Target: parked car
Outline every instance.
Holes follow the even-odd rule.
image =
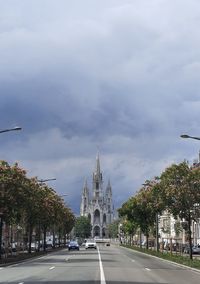
[[[85,249],[91,249],[89,248],[93,249],[97,249],[97,246],[95,241],[93,240],[87,240],[85,244]]]
[[[5,254],[5,250],[4,246],[1,246],[1,253],[2,255]]]
[[[200,245],[196,245],[192,247],[192,250],[193,254],[200,254]]]
[[[200,254],[200,245],[196,245],[192,246],[192,253],[195,254]],[[189,246],[186,246],[184,249],[184,253],[189,253],[190,250]]]
[[[68,249],[69,251],[72,250],[79,250],[79,244],[75,241],[70,241],[68,245]]]
[[[8,248],[10,253],[18,251],[17,250],[17,244],[18,243],[14,242],[10,244],[9,244]]]

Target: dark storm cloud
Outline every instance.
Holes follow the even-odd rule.
[[[197,154],[188,142],[179,139],[179,135],[184,132],[198,135],[200,131],[199,116],[200,99],[199,95],[200,47],[198,26],[200,21],[198,13],[200,5],[197,1],[161,0],[70,1],[59,0],[10,1],[1,1],[0,22],[0,113],[1,129],[21,125],[24,132],[1,136],[0,156],[12,162],[18,160],[22,166],[28,169],[29,175],[36,175],[42,178],[56,176],[56,190],[62,193],[69,192],[69,200],[77,211],[82,186],[85,176],[91,181],[91,175],[94,168],[96,152],[99,146],[102,159],[102,168],[106,177],[110,177],[118,207],[122,201],[135,192],[143,181],[159,174],[169,164],[186,158],[192,160]],[[198,143],[194,147],[198,150]]]

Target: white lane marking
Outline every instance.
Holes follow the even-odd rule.
[[[132,262],[135,262],[135,260],[131,259]]]
[[[144,268],[146,269],[145,270],[150,271],[152,270],[148,268]]]
[[[55,266],[53,266],[48,269],[51,270],[55,268]]]
[[[100,252],[98,247],[97,247],[99,259],[100,273],[100,283],[102,284],[106,284],[104,272],[102,263],[101,258]]]
[[[0,267],[0,271],[1,270],[4,268]]]
[[[20,282],[17,284],[24,284],[24,282]]]

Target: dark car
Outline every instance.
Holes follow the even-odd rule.
[[[69,251],[72,250],[79,250],[79,244],[75,241],[70,241],[68,245],[68,249]]]

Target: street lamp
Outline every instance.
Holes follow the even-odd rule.
[[[196,137],[185,134],[180,135],[181,138],[189,138],[197,140],[200,140],[200,137]]]
[[[2,238],[3,224],[3,214],[4,213],[0,212],[0,258],[1,260],[2,250]]]
[[[0,133],[12,131],[16,131],[21,130],[23,129],[20,127],[16,127],[8,129],[0,130]]]
[[[156,252],[160,251],[159,250],[159,215],[157,211],[155,216],[156,218],[155,222],[156,220]],[[143,183],[142,185],[146,187],[147,186],[152,186],[156,184],[154,184],[150,181],[150,182]]]
[[[4,213],[0,212],[0,258],[1,260],[2,248],[2,243],[3,227],[3,214]],[[17,126],[16,127],[2,130],[0,130],[0,134],[1,133],[12,131],[15,131],[22,130],[22,128]]]
[[[41,183],[43,183],[49,181],[56,180],[56,178],[51,178],[47,179],[45,179],[37,180]]]
[[[69,195],[67,194],[61,194],[63,195],[59,195],[59,197],[64,197]]]

